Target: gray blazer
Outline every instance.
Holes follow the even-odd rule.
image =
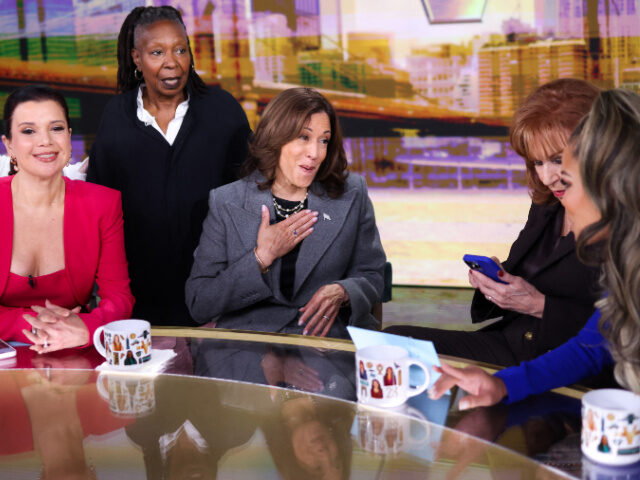
[[[366,328],[380,328],[378,321],[370,314],[373,304],[380,301],[383,288],[383,270],[386,259],[375,222],[373,206],[368,196],[365,180],[361,176],[350,174],[346,181],[344,195],[332,200],[318,183],[309,188],[308,208],[320,212],[313,233],[302,242],[297,260],[292,298],[288,301],[280,291],[281,259],[277,259],[266,274],[261,273],[254,254],[261,217],[261,205],[269,207],[271,219],[275,218],[270,190],[259,190],[257,184],[263,177],[256,172],[251,176],[210,191],[209,211],[204,223],[199,245],[194,254],[194,262],[190,276],[186,283],[186,302],[192,316],[198,323],[217,322],[217,327],[278,332],[301,333],[303,327],[297,327],[298,309],[306,304],[320,287],[330,283],[340,283],[349,295],[350,306],[341,310],[330,336],[346,336],[344,319],[348,318],[348,324]]]

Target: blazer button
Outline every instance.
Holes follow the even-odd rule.
[[[533,339],[533,333],[531,331],[527,331],[524,335],[524,338],[528,341],[532,341]]]

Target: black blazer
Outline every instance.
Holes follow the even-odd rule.
[[[502,316],[502,320],[490,326],[487,330],[502,330],[512,348],[516,353],[523,345],[532,352],[525,357],[535,357],[562,344],[577,334],[595,310],[594,303],[600,297],[598,283],[600,268],[586,266],[579,261],[576,254],[574,235],[570,234],[570,241],[562,242],[530,278],[522,277],[545,295],[545,304],[542,319],[503,309],[486,299],[480,291],[476,290],[471,307],[471,316],[474,323]],[[511,248],[509,255],[503,266],[506,271],[516,275],[520,263],[528,254],[533,245],[537,242],[546,228],[551,228],[556,215],[564,215],[561,204],[557,202],[551,205],[540,205],[532,204],[526,224]]]
[[[197,245],[208,208],[209,190],[235,180],[237,167],[246,157],[248,137],[250,130],[245,113],[232,95],[220,88],[208,87],[203,94],[190,93],[189,107],[173,145],[169,144],[157,130],[137,119],[137,88],[113,97],[106,106],[90,156],[87,180],[119,190],[122,194],[125,242],[132,292],[136,300],[133,316],[149,320],[154,325],[195,325],[188,312],[184,299],[184,286],[193,262],[193,251]]]

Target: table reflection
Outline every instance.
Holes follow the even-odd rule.
[[[505,475],[509,478],[556,478],[557,474],[520,453],[580,477],[582,464],[579,447],[580,401],[551,393],[509,406],[501,405],[464,412],[457,411],[457,394],[433,402],[425,395],[415,396],[399,409],[382,410],[355,404],[355,355],[338,342],[335,349],[300,336],[300,345],[287,344],[298,337],[233,334],[238,339],[154,336],[154,348],[171,348],[177,353],[161,375],[96,372],[92,370],[103,360],[91,350],[78,350],[37,356],[24,347],[18,348],[17,369],[0,370],[0,424],[5,435],[0,445],[0,477],[15,478],[94,478],[111,477],[160,479],[179,478],[309,478],[328,479],[381,477],[420,478],[431,475],[452,479]]]
[[[34,454],[39,458],[39,478],[56,479],[84,479],[95,478],[95,471],[87,459],[84,450],[84,439],[91,435],[101,435],[121,428],[135,420],[116,418],[110,414],[109,407],[102,399],[97,390],[94,373],[90,370],[77,370],[73,371],[46,368],[35,370],[0,371],[0,422],[2,434],[0,438],[0,453],[1,457]]]
[[[273,345],[250,342],[203,339],[191,342],[191,351],[193,359],[194,373],[198,376],[222,379],[228,379],[281,387],[332,396],[348,400],[355,400],[355,369],[353,353],[317,348]]]

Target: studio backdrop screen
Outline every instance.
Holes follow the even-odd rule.
[[[219,85],[238,98],[254,127],[268,101],[285,88],[302,85],[316,88],[328,97],[337,109],[343,130],[350,171],[366,178],[386,253],[393,266],[395,284],[430,285],[466,285],[467,268],[460,259],[467,253],[504,257],[526,220],[530,201],[526,187],[524,162],[508,146],[508,128],[511,116],[529,92],[541,84],[562,77],[584,78],[604,88],[623,87],[640,92],[640,0],[187,0],[179,1],[109,0],[0,0],[0,105],[12,89],[29,83],[47,83],[63,92],[71,108],[74,160],[80,160],[89,153],[104,105],[115,91],[117,33],[127,13],[136,6],[171,5],[182,11],[192,47],[196,70],[208,84]]]

